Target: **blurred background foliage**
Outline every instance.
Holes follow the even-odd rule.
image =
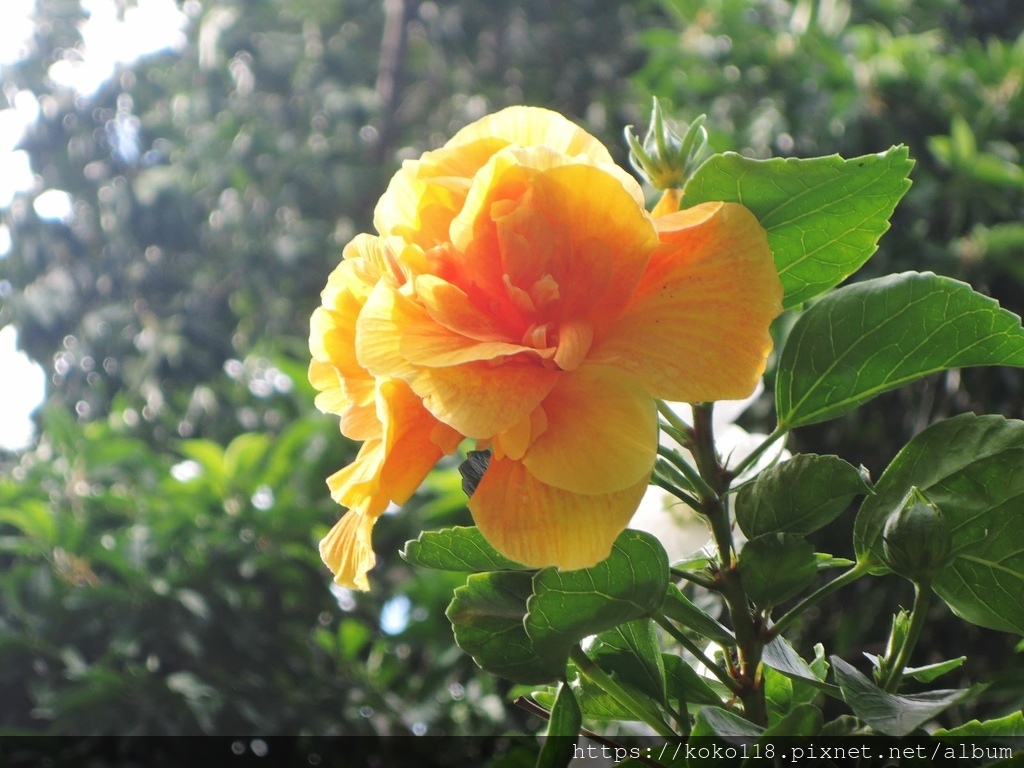
[[[306,379],[308,318],[345,242],[370,227],[373,205],[401,160],[438,145],[461,126],[501,106],[523,102],[551,107],[579,121],[625,159],[622,128],[643,123],[653,94],[680,123],[707,112],[712,147],[756,156],[870,153],[904,142],[917,160],[913,185],[865,275],[924,268],[965,279],[1018,313],[1024,310],[1024,7],[1013,0],[642,0],[638,2],[515,0],[496,5],[459,0],[185,0],[186,46],[125,65],[88,98],[53,83],[49,68],[76,54],[84,11],[78,0],[39,0],[30,56],[3,68],[1,102],[29,90],[40,106],[39,120],[24,141],[38,183],[2,212],[14,246],[0,261],[0,325],[16,326],[21,346],[47,370],[48,388],[33,447],[0,455],[0,724],[7,733],[495,733],[540,725],[510,704],[508,687],[482,673],[455,647],[443,612],[458,577],[414,572],[396,556],[402,543],[427,527],[469,522],[454,466],[441,467],[401,515],[387,515],[374,533],[380,562],[367,595],[331,587],[314,545],[338,515],[323,479],[355,454],[332,419],[315,412]],[[1018,371],[976,370],[943,376],[875,401],[854,416],[797,433],[794,449],[844,455],[877,476],[907,438],[935,419],[970,409],[1024,417],[1024,384]],[[879,650],[891,610],[910,596],[866,589],[823,607],[812,619],[815,639],[851,659]],[[1014,641],[938,613],[930,645],[937,659],[969,654],[963,676],[985,681],[1014,654]],[[1020,656],[980,705],[996,711],[1021,704]],[[74,202],[68,220],[40,219],[32,201],[47,190],[63,190]],[[846,556],[852,520],[846,518],[821,549]],[[745,426],[767,426],[768,404],[745,415]]]

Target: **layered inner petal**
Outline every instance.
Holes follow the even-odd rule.
[[[550,486],[581,494],[605,494],[633,486],[637,481],[650,475],[656,456],[658,433],[655,403],[639,380],[620,370],[607,366],[585,365],[575,371],[563,374],[543,402],[546,429],[533,440],[522,461],[533,477]]]
[[[581,494],[553,487],[540,481],[520,462],[492,457],[486,473],[468,503],[476,523],[487,540],[506,557],[530,567],[556,566],[563,569],[579,569],[593,566],[608,556],[615,540],[631,519],[647,487],[648,477],[644,477],[631,486],[609,494]]]
[[[420,368],[410,381],[411,388],[423,398],[424,405],[440,421],[450,426],[468,438],[487,439],[514,426],[532,413],[554,386],[560,374],[557,370],[542,367],[533,360],[509,359],[497,365],[486,362],[472,362],[445,368]]]
[[[730,203],[708,203],[657,219],[656,223],[663,245],[651,261],[630,303],[606,336],[593,349],[589,358],[614,365],[639,377],[653,396],[669,400],[692,402],[744,398],[752,392],[763,372],[772,344],[768,325],[781,311],[782,290],[765,234],[754,215],[741,205]]]

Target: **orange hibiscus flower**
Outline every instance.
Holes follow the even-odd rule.
[[[782,291],[764,233],[753,215],[738,204],[711,203],[653,218],[644,210],[642,190],[597,140],[561,116],[547,110],[514,106],[460,130],[444,147],[402,165],[374,211],[378,236],[360,235],[348,246],[311,321],[311,376],[320,409],[340,415],[342,433],[364,443],[356,460],[328,480],[334,499],[350,509],[321,543],[321,554],[341,584],[365,589],[374,558],[369,538],[374,520],[392,503],[406,502],[438,458],[469,437],[492,450],[492,460],[468,504],[479,529],[498,552],[527,566],[579,569],[603,560],[637,508],[649,480],[657,450],[656,398],[690,402],[744,398],[756,387],[771,347],[768,325],[780,312]]]

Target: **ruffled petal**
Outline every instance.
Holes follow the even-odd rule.
[[[499,140],[505,143],[524,147],[535,146],[545,146],[563,154],[573,156],[582,155],[595,162],[613,162],[613,158],[601,142],[560,114],[543,108],[523,106],[512,106],[488,115],[458,131],[446,144],[446,148],[462,147],[483,140]]]
[[[653,258],[632,299],[605,338],[592,351],[589,359],[612,364],[638,376],[655,398],[691,402],[744,398],[752,392],[765,368],[772,341],[768,330],[771,322],[781,311],[782,290],[765,234],[754,215],[741,205],[729,203],[708,203],[663,217],[655,222],[664,245]]]
[[[376,518],[351,509],[344,515],[321,541],[319,545],[320,554],[323,561],[335,575],[335,582],[344,587],[365,591],[370,588],[366,574],[376,563],[371,541],[371,534]]]
[[[617,369],[605,366],[586,365],[573,372],[564,374],[542,403],[547,419],[546,429],[533,442],[521,460],[534,478],[548,485],[580,494],[601,494],[622,490],[649,476],[654,464],[658,441],[657,415],[654,402],[639,380]]]
[[[495,366],[487,362],[472,362],[446,368],[421,368],[410,381],[413,390],[423,398],[425,407],[440,421],[450,426],[468,438],[486,439],[510,429],[532,413],[554,387],[561,372],[543,367],[532,360],[509,360]]]
[[[532,475],[520,461],[492,458],[484,476],[468,503],[476,523],[485,537],[500,553],[517,562],[530,567],[556,566],[568,570],[591,567],[607,557],[616,538],[626,526],[636,509],[647,486],[648,478],[644,477],[632,486],[612,493],[589,495],[574,493],[545,484]]]
[[[436,321],[421,303],[388,285],[382,282],[375,288],[359,316],[355,345],[359,363],[376,376],[394,376],[410,379],[421,366],[445,367],[473,361],[486,360],[522,353],[535,354],[531,347],[500,341],[478,341],[453,331]]]

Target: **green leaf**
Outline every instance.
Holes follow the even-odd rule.
[[[564,676],[569,645],[559,649],[550,644],[543,656],[537,653],[524,627],[527,601],[531,594],[531,574],[511,571],[471,574],[465,585],[455,590],[455,595],[445,614],[453,624],[456,643],[484,669],[518,683],[533,684],[547,682]]]
[[[833,655],[831,659],[836,679],[845,700],[856,716],[881,733],[891,736],[905,736],[926,723],[951,706],[975,693],[974,689],[954,690],[939,690],[909,695],[897,695],[888,693],[879,688],[847,662]]]
[[[722,706],[722,698],[712,686],[719,684],[703,677],[699,674],[681,658],[674,654],[662,654],[663,660],[665,666],[668,695],[670,699],[685,701],[688,705],[705,705]]]
[[[559,687],[558,693],[550,712],[550,717],[542,748],[536,764],[537,768],[563,768],[573,760],[576,738],[582,725],[582,713],[570,686],[563,682]]]
[[[661,607],[662,613],[670,619],[712,641],[724,646],[732,646],[736,644],[735,636],[729,630],[715,619],[686,598],[675,584],[669,583],[666,598]]]
[[[967,656],[960,656],[960,657],[920,667],[912,668],[906,668],[904,671],[904,676],[908,676],[923,683],[929,683],[941,676],[960,667],[966,660]]]
[[[928,273],[908,272],[846,286],[821,299],[798,319],[781,354],[776,385],[776,398],[779,426],[788,429],[834,418],[879,395],[933,373],[954,368],[984,365],[1024,366],[1024,333],[1019,316],[999,307],[995,300],[974,291],[965,283]]]
[[[815,736],[819,733],[823,724],[823,716],[821,710],[807,702],[798,705],[765,730],[764,737],[768,739],[779,737],[787,738]]]
[[[841,698],[839,688],[824,681],[828,666],[825,660],[822,647],[818,645],[815,649],[817,655],[815,661],[809,664],[800,656],[785,638],[778,636],[765,646],[762,653],[762,660],[764,665],[779,672],[794,681],[806,686],[810,686],[836,698]],[[797,690],[799,701],[807,697]]]
[[[528,601],[525,628],[536,647],[569,647],[584,638],[632,620],[652,615],[663,602],[669,578],[668,559],[664,549],[655,537],[639,531],[626,530],[618,538],[609,557],[591,568],[574,571],[560,571],[554,568],[546,568],[536,573],[533,579],[533,594]]]
[[[728,710],[716,707],[704,707],[696,716],[691,738],[716,737],[729,741],[737,740],[743,742],[748,742],[752,739],[756,739],[763,735],[765,729]]]
[[[46,504],[33,500],[25,500],[20,502],[19,507],[0,508],[0,524],[9,524],[18,529],[26,536],[47,544],[55,544],[57,540],[57,527],[53,515]]]
[[[764,671],[763,679],[766,702],[769,719],[769,725],[774,725],[783,717],[791,711],[794,705],[793,696],[793,685],[790,678],[767,666]]]
[[[886,572],[882,562],[882,534],[888,515],[897,508],[912,486],[916,486],[941,509],[953,536],[951,562],[935,576],[931,586],[959,617],[984,627],[1024,634],[1024,550],[1020,545],[1020,500],[1024,495],[1024,422],[999,417],[966,414],[929,426],[903,448],[876,483],[876,494],[864,502],[854,524],[854,543],[858,560],[873,565],[877,572]]]
[[[486,540],[477,527],[453,527],[434,531],[424,531],[417,539],[408,541],[400,554],[406,561],[417,566],[441,570],[465,572],[480,572],[498,570],[526,570],[525,566],[520,565],[499,554]]]
[[[638,619],[618,626],[599,634],[587,650],[588,655],[607,672],[630,684],[645,695],[662,704],[666,701],[665,671],[654,623],[651,619]]]
[[[750,540],[743,547],[739,556],[739,570],[746,593],[756,606],[766,609],[779,604],[795,596],[813,583],[817,574],[817,561],[812,545],[803,538],[790,534],[766,534]]]
[[[945,737],[961,738],[982,737],[1024,737],[1024,712],[1018,711],[1001,718],[984,721],[973,720],[962,725],[951,729],[938,729],[933,735],[940,738]]]
[[[875,251],[880,237],[889,228],[889,219],[897,203],[910,186],[908,176],[914,164],[905,146],[896,146],[883,153],[846,160],[836,155],[809,159],[752,160],[731,152],[713,156],[697,170],[685,188],[681,204],[684,208],[708,201],[739,202],[752,211],[765,229],[785,293],[784,305],[790,308],[829,290],[859,269]]]
[[[802,454],[762,472],[752,484],[745,485],[738,493],[736,501],[736,519],[743,531],[750,539],[768,533],[810,534],[831,522],[843,512],[855,496],[871,493],[871,489],[859,470],[836,456]]]

